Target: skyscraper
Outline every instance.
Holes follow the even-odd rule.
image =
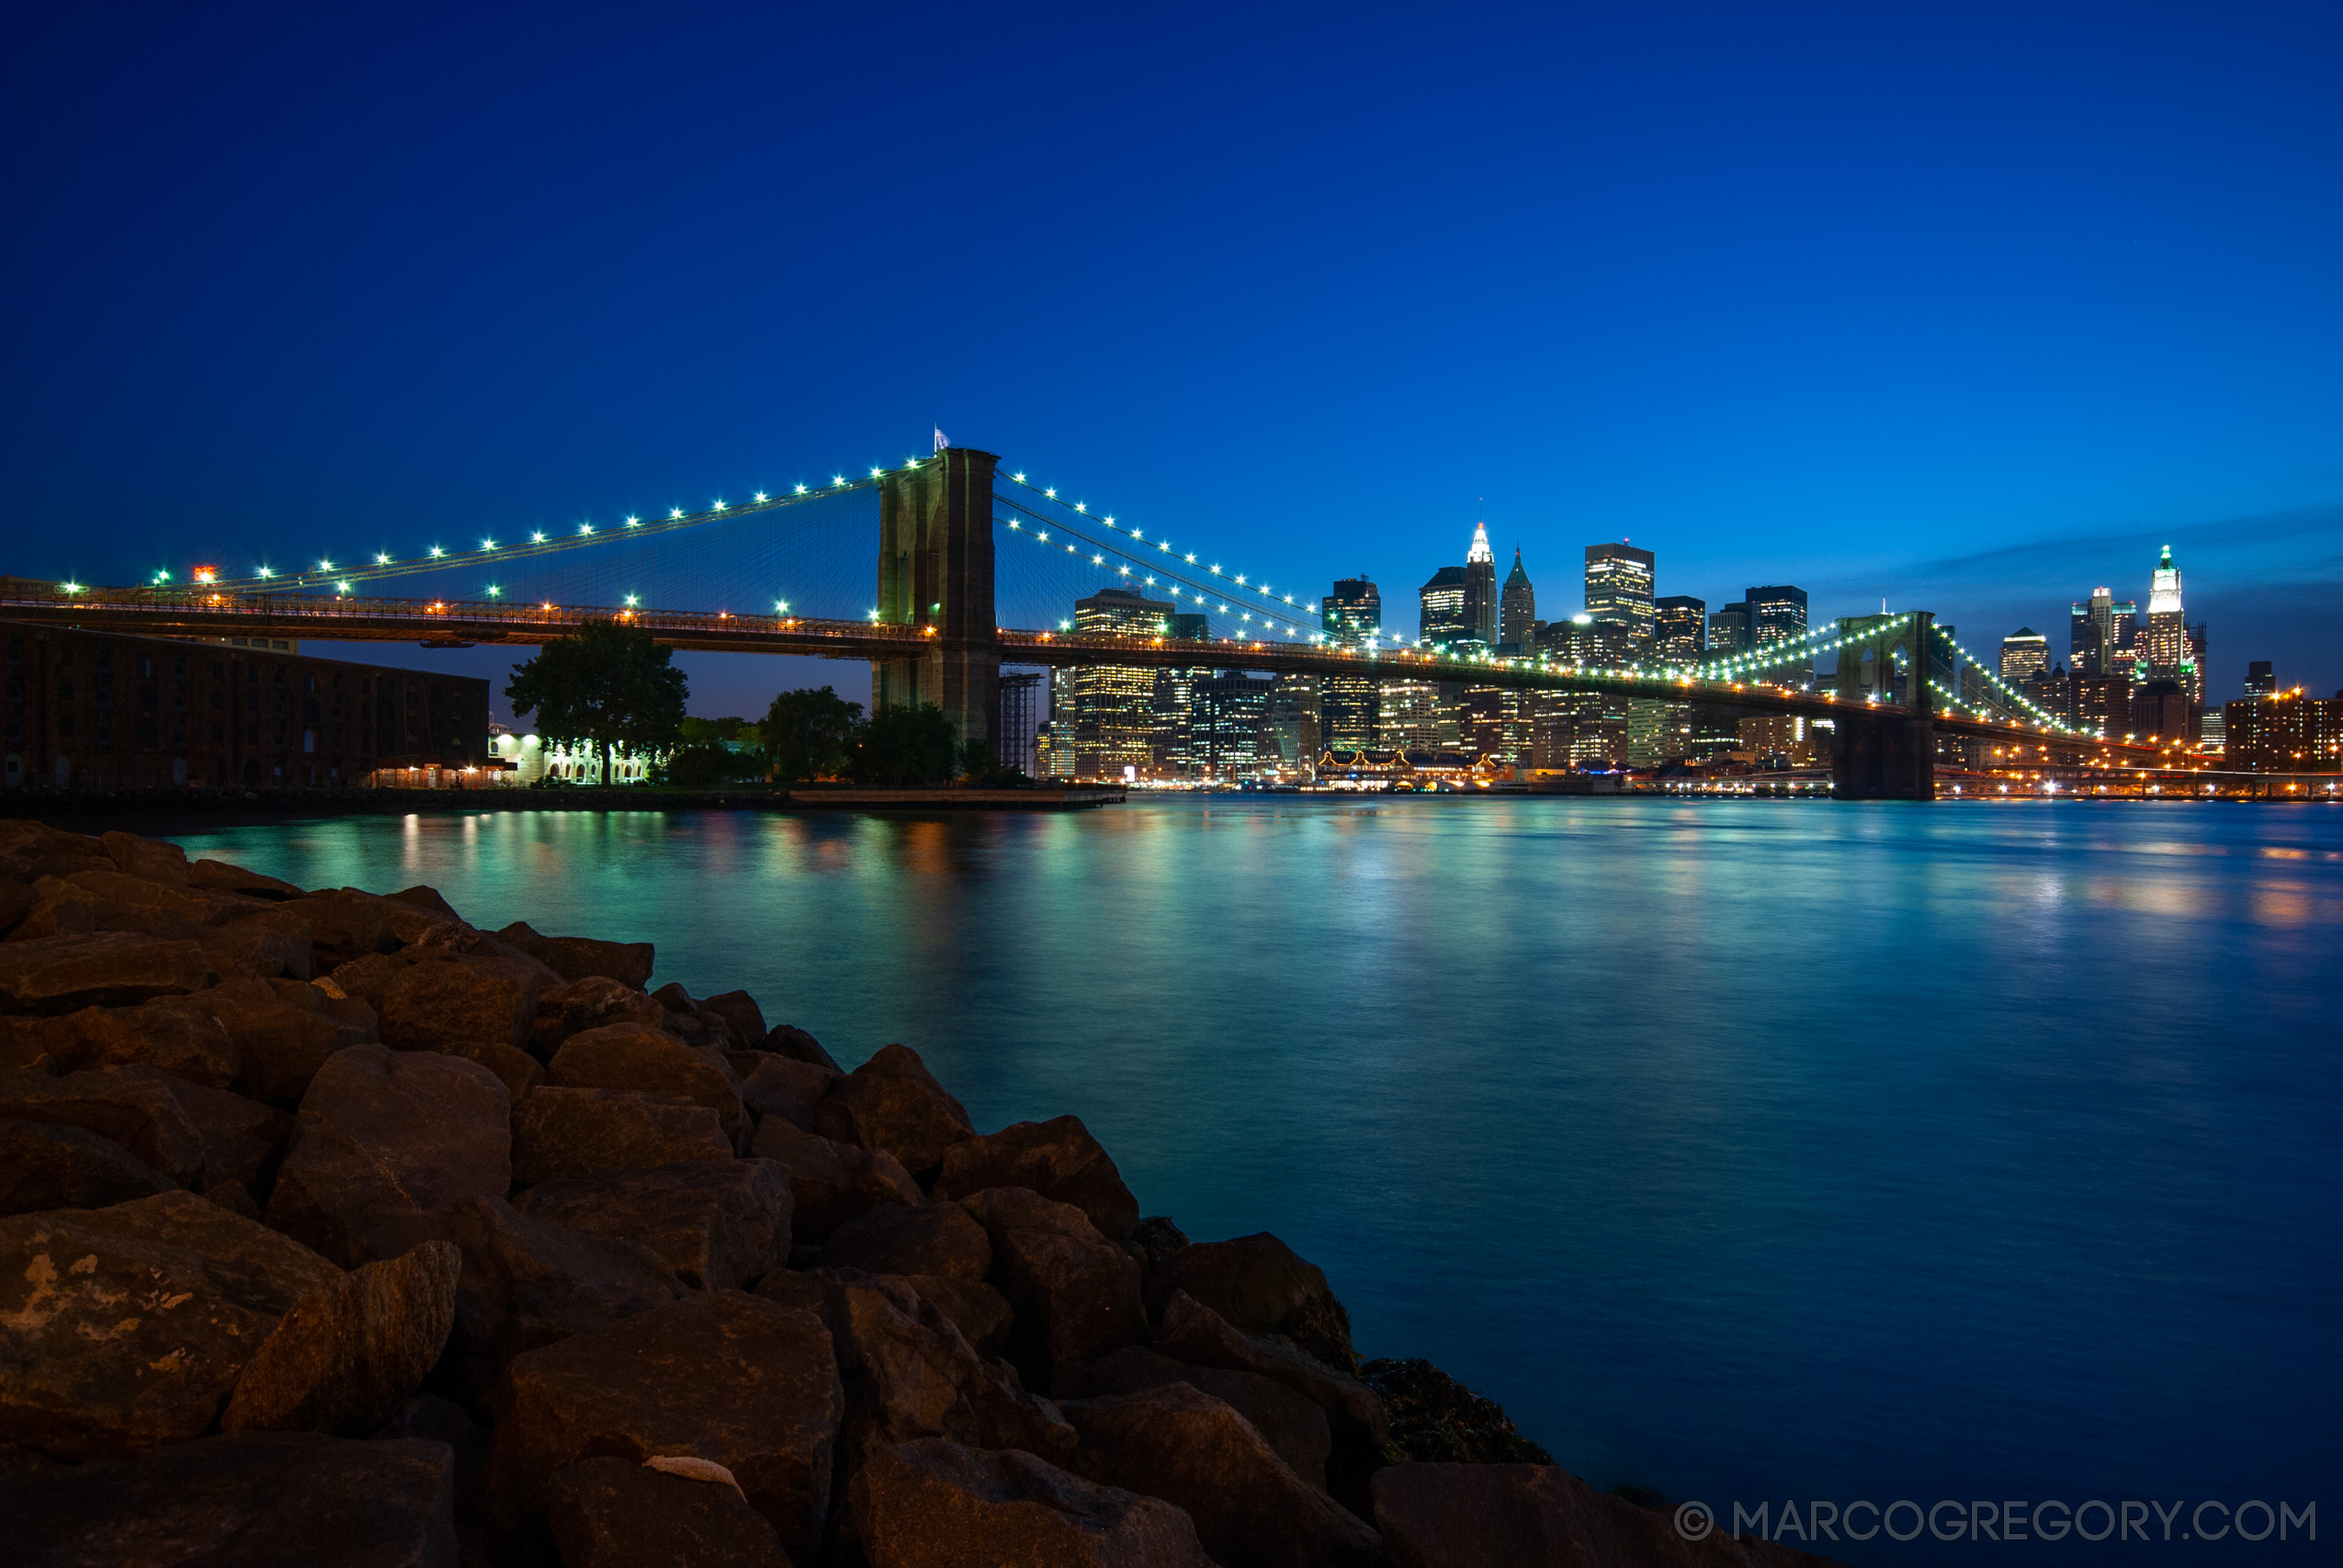
[[[1477,523],[1466,566],[1465,612],[1470,635],[1490,648],[1500,641],[1500,609],[1493,554],[1488,542],[1485,522]]]
[[[1446,647],[1466,638],[1471,629],[1465,609],[1466,569],[1460,566],[1442,567],[1420,590],[1420,637],[1427,642]]]
[[[2137,610],[2136,602],[2113,602],[2111,591],[2103,586],[2095,590],[2088,601],[2070,604],[2070,666],[2077,676],[2130,673]]]
[[[1772,643],[1796,640],[1806,634],[1808,624],[1808,597],[1805,590],[1789,584],[1749,587],[1745,598],[1749,618],[1751,647],[1760,650]],[[1805,667],[1810,670],[1813,662],[1811,656],[1804,659]]]
[[[1698,664],[1708,649],[1706,603],[1693,596],[1663,597],[1655,601],[1655,631],[1652,653],[1655,660],[1665,664],[1687,666]]]
[[[1746,602],[1737,602],[1726,605],[1709,617],[1709,650],[1712,656],[1725,658],[1750,650],[1752,646],[1749,608]]]
[[[1623,543],[1587,546],[1585,549],[1585,612],[1595,620],[1618,623],[1627,626],[1630,659],[1646,657],[1653,640],[1655,610],[1654,592],[1656,558],[1652,552]]]
[[[1536,618],[1534,585],[1523,566],[1520,549],[1517,546],[1515,560],[1502,586],[1500,596],[1499,644],[1511,646],[1517,650],[1526,650],[1531,643]]]
[[[1077,774],[1084,776],[1113,777],[1150,770],[1157,764],[1159,726],[1156,706],[1157,671],[1148,667],[1102,664],[1075,667],[1067,681]],[[1171,603],[1150,600],[1136,590],[1104,589],[1075,603],[1074,630],[1087,636],[1113,636],[1149,640],[1165,635],[1175,608]]]
[[[1260,772],[1273,678],[1224,670],[1198,683],[1193,744],[1196,767],[1206,775],[1224,779],[1251,776]]]
[[[2166,544],[2152,575],[2151,596],[2141,640],[2141,677],[2145,682],[2172,681],[2193,705],[2203,703],[2202,658],[2197,645],[2202,641],[2202,628],[2190,628],[2186,623],[2182,604],[2182,575],[2173,562],[2170,546]]]
[[[2022,687],[2025,682],[2045,671],[2049,664],[2047,637],[2022,626],[2018,632],[2003,639],[1999,655],[1998,674],[2003,682],[2013,687]]]
[[[1379,702],[1376,682],[1368,674],[1324,675],[1319,683],[1324,746],[1332,749],[1363,749],[1375,746]],[[1374,582],[1364,576],[1338,581],[1322,602],[1322,625],[1327,642],[1332,646],[1356,649],[1380,635],[1380,595]]]

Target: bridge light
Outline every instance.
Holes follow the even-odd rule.
[[[1062,630],[1069,629],[1070,626],[1070,622],[1067,620],[1061,619],[1058,629]]]
[[[1056,499],[1057,493],[1054,488],[1047,488],[1044,492],[1046,497],[1052,499]]]
[[[492,599],[501,597],[501,590],[496,584],[488,584],[485,590],[486,594]]]
[[[431,558],[441,558],[445,554],[444,548],[435,545],[429,548],[428,554]]]
[[[843,475],[835,475],[832,481],[833,485],[843,487],[847,483]]]
[[[256,568],[256,576],[263,580],[271,579],[275,574],[273,570],[264,565]]]
[[[492,538],[482,538],[481,543],[482,551],[492,551],[497,547],[496,543]]]
[[[875,478],[881,477],[883,472],[882,468],[876,467],[869,468],[869,476]]]
[[[684,517],[685,513],[681,508],[671,508],[670,520],[678,520]]]
[[[84,586],[75,581],[69,581],[60,585],[64,592],[70,594],[78,593],[84,591]]]
[[[767,502],[768,498],[767,493],[761,491],[754,493],[754,502],[761,503]]]
[[[801,495],[808,493],[808,487],[804,484],[800,483],[796,485],[794,493]]]
[[[591,536],[594,531],[591,524],[582,524],[579,528],[580,536]]]
[[[1074,503],[1076,512],[1086,513],[1086,503],[1079,502]]]
[[[630,515],[625,519],[625,526],[629,527],[639,527],[640,524],[639,516]]]
[[[1036,530],[1036,539],[1043,542],[1047,542],[1049,536],[1047,531],[1040,530]]]
[[[337,593],[345,594],[351,593],[352,590],[350,582],[346,581],[340,581],[335,583]]]
[[[379,552],[374,558],[377,565],[386,565],[390,563],[391,558],[386,553]]]
[[[719,512],[727,509],[727,503],[720,499],[717,499],[713,503],[712,510]]]

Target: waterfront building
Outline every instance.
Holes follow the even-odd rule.
[[[1443,682],[1412,679],[1380,681],[1377,747],[1387,750],[1454,750],[1456,743],[1456,719],[1453,705],[1443,702]]]
[[[1081,777],[1133,778],[1158,767],[1157,671],[1147,666],[1101,664],[1074,667],[1067,682],[1068,707],[1073,731],[1074,773]],[[1134,590],[1104,589],[1076,602],[1073,630],[1085,637],[1112,637],[1149,642],[1167,635],[1176,607]]]
[[[2332,701],[2312,698],[2297,688],[2230,701],[2224,707],[2224,766],[2257,773],[2343,772],[2343,693]]]
[[[1749,650],[1753,647],[1749,610],[1746,601],[1727,604],[1709,617],[1709,651],[1712,657],[1727,658]]]
[[[1468,637],[1492,649],[1500,640],[1500,604],[1493,553],[1489,546],[1485,522],[1477,523],[1466,564],[1465,613]]]
[[[340,661],[265,646],[261,637],[238,648],[223,640],[181,640],[20,623],[0,623],[6,649],[4,732],[5,784],[79,784],[96,789],[205,786],[449,785],[483,782],[485,772],[504,766],[490,753],[488,680]]]
[[[1522,563],[1521,550],[1517,546],[1515,560],[1501,588],[1498,644],[1513,648],[1517,652],[1527,651],[1532,646],[1536,623],[1534,589]]]
[[[1750,647],[1760,649],[1772,643],[1794,641],[1805,636],[1808,626],[1808,597],[1805,591],[1793,585],[1750,586],[1744,596],[1749,615]],[[1810,673],[1814,660],[1809,653],[1800,662],[1777,668],[1776,673],[1803,668]]]
[[[1462,751],[1477,760],[1508,767],[1527,764],[1532,759],[1531,724],[1534,711],[1523,692],[1516,688],[1466,684],[1464,688],[1456,719]]]
[[[1652,658],[1659,663],[1677,666],[1691,666],[1699,663],[1708,651],[1708,618],[1704,601],[1696,597],[1677,595],[1656,599]]]
[[[2027,626],[2021,626],[2018,632],[2002,639],[1998,671],[2001,681],[2013,687],[2022,688],[2049,667],[2048,641],[2046,637]]]
[[[1597,621],[1613,621],[1627,626],[1630,660],[1645,658],[1651,647],[1655,626],[1655,584],[1656,558],[1653,553],[1623,542],[1585,547],[1585,601],[1587,613]]]
[[[1359,749],[1373,745],[1376,733],[1378,701],[1377,682],[1369,675],[1321,676],[1319,689],[1324,742],[1330,748]],[[1374,582],[1363,574],[1355,579],[1339,580],[1322,602],[1322,627],[1328,645],[1358,649],[1381,635],[1379,593]]]
[[[1465,602],[1466,571],[1464,566],[1442,567],[1420,590],[1420,637],[1426,642],[1446,647],[1472,639]]]

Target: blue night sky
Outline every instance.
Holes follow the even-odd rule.
[[[2144,601],[2157,546],[2172,542],[2213,642],[2213,695],[2234,695],[2249,657],[2326,693],[2343,675],[2343,11],[2333,5],[1645,6],[1605,7],[279,6],[29,0],[0,14],[6,225],[4,571],[119,582],[209,557],[232,561],[683,503],[921,451],[931,423],[1126,516],[1207,542],[1259,574],[1298,585],[1366,570],[1412,627],[1414,589],[1487,519],[1502,558],[1522,545],[1547,616],[1578,609],[1580,547],[1623,536],[1658,552],[1661,590],[1725,602],[1761,581],[1809,586],[1817,615],[1931,607],[1980,650],[2026,621],[2065,646],[2064,605],[2101,582]],[[694,658],[697,712],[759,708],[779,678],[770,661]],[[502,656],[393,650],[398,660],[501,667]]]

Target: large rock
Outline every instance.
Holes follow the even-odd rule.
[[[775,1528],[793,1559],[810,1559],[821,1534],[829,1497],[833,1448],[844,1401],[829,1333],[819,1317],[741,1292],[727,1292],[690,1298],[518,1357],[498,1390],[492,1481],[502,1515],[512,1518],[544,1508],[552,1499],[551,1476],[582,1459],[607,1454],[637,1461],[680,1455],[712,1461],[730,1471],[748,1500]]]
[[[1644,1509],[1616,1495],[1596,1492],[1579,1477],[1551,1465],[1410,1462],[1378,1471],[1373,1481],[1374,1514],[1393,1568],[1478,1568],[1490,1563],[1564,1563],[1589,1568],[1820,1568],[1830,1560],[1761,1540],[1732,1538],[1721,1527],[1699,1542],[1687,1541],[1675,1527],[1673,1509]]]
[[[823,1270],[823,1314],[839,1353],[847,1397],[844,1450],[852,1460],[880,1447],[924,1436],[945,1436],[976,1448],[1021,1450],[1063,1463],[1077,1443],[1076,1434],[1048,1402],[1031,1396],[1008,1363],[982,1359],[947,1317],[898,1280],[842,1276]]]
[[[760,1051],[754,1054],[758,1059],[745,1068],[740,1093],[744,1105],[760,1119],[779,1116],[804,1131],[812,1131],[814,1109],[841,1075],[821,1066]]]
[[[1460,1383],[1426,1359],[1378,1359],[1363,1364],[1360,1379],[1380,1398],[1388,1417],[1390,1439],[1395,1449],[1412,1460],[1443,1462],[1553,1465],[1552,1456],[1521,1433],[1500,1405]]]
[[[309,928],[315,957],[328,965],[338,965],[369,954],[391,953],[399,945],[382,902],[313,896],[280,903],[272,919],[296,921]]]
[[[351,1267],[380,1257],[375,1223],[381,1213],[432,1211],[474,1196],[504,1197],[512,1184],[513,1163],[507,1093],[492,1074],[472,1063],[430,1052],[395,1052],[379,1044],[352,1046],[334,1055],[318,1070],[302,1100],[292,1142],[266,1210],[270,1224]]]
[[[972,1281],[984,1280],[991,1267],[992,1248],[984,1227],[957,1204],[947,1201],[911,1207],[890,1205],[872,1210],[836,1227],[824,1246],[821,1260],[824,1267],[858,1269],[876,1274],[946,1275]]]
[[[394,1049],[436,1051],[478,1062],[497,1074],[512,1093],[514,1077],[526,1079],[539,1069],[524,1050],[535,1019],[538,993],[537,976],[518,965],[459,960],[412,964],[386,987],[379,1011],[380,1041]]]
[[[1024,1452],[980,1452],[943,1438],[925,1438],[873,1452],[851,1480],[848,1490],[853,1517],[871,1568],[975,1568],[998,1564],[1046,1564],[1052,1568],[1213,1568],[1185,1512],[1160,1498],[1091,1483]]]
[[[793,1234],[799,1241],[822,1242],[845,1222],[882,1206],[919,1205],[926,1197],[892,1155],[833,1142],[776,1116],[761,1122],[751,1144],[751,1154],[776,1161],[787,1174],[793,1195]]]
[[[994,1248],[989,1280],[1014,1306],[1017,1319],[1008,1353],[1030,1382],[1055,1391],[1070,1364],[1094,1360],[1147,1337],[1138,1265],[1129,1254],[1102,1235],[1080,1209],[1014,1188],[985,1190],[961,1201],[961,1206],[983,1226]]]
[[[1194,1244],[1176,1250],[1148,1275],[1147,1298],[1150,1311],[1159,1314],[1173,1292],[1183,1291],[1246,1333],[1283,1335],[1329,1366],[1350,1374],[1358,1371],[1348,1316],[1320,1269],[1298,1257],[1274,1235],[1262,1233],[1224,1241]]]
[[[1190,1514],[1205,1550],[1224,1568],[1382,1568],[1381,1542],[1374,1529],[1291,1470],[1252,1425],[1228,1404],[1183,1382],[1133,1393],[1066,1403],[1061,1409],[1081,1436],[1073,1468],[1095,1481],[1168,1499]]]
[[[187,1442],[131,1461],[0,1477],[0,1538],[28,1553],[10,1560],[48,1568],[457,1568],[453,1454],[444,1443],[412,1440],[357,1441],[316,1434],[247,1432]]]
[[[130,875],[111,868],[79,871],[63,880],[119,911],[135,911],[169,917],[189,928],[224,924],[238,916],[255,912],[264,906],[237,895],[191,888],[183,881],[175,885]]]
[[[526,1186],[568,1177],[593,1176],[683,1163],[732,1158],[733,1148],[716,1111],[678,1096],[615,1089],[548,1086],[531,1091],[513,1114],[515,1179]]]
[[[718,1479],[696,1479],[626,1459],[605,1457],[585,1460],[552,1476],[548,1521],[564,1568],[790,1568],[773,1526],[748,1503],[737,1486]]]
[[[187,886],[190,882],[190,869],[185,851],[176,844],[113,829],[99,836],[105,852],[123,874],[171,886]]]
[[[0,1216],[54,1210],[100,1208],[171,1190],[173,1183],[110,1139],[73,1125],[0,1120]]]
[[[797,1060],[821,1066],[835,1074],[843,1076],[843,1068],[809,1032],[794,1025],[781,1024],[773,1026],[768,1032],[762,1048]]]
[[[0,995],[9,1010],[54,1015],[91,1006],[135,1006],[156,998],[198,991],[218,979],[198,942],[158,939],[122,931],[90,932],[0,943]]]
[[[244,1179],[281,1135],[282,1115],[223,1091],[207,1090],[153,1067],[134,1065],[95,1068],[54,1077],[36,1067],[0,1073],[0,1115],[29,1122],[76,1126],[109,1139],[178,1185],[203,1188],[221,1179]]]
[[[988,1284],[946,1275],[877,1275],[882,1280],[899,1279],[924,1301],[934,1303],[951,1321],[979,1354],[990,1358],[1005,1352],[1014,1323],[1013,1308],[999,1292]]]
[[[223,1089],[237,1079],[242,1057],[230,1035],[198,997],[162,998],[135,1008],[89,1008],[41,1021],[45,1048],[59,1065],[69,1069],[137,1063],[152,1066],[195,1083]]]
[[[607,977],[592,976],[549,988],[540,994],[527,1049],[539,1058],[549,1060],[560,1045],[578,1033],[614,1025],[632,1025],[647,1028],[660,1028],[665,1015],[659,1004],[646,994]]]
[[[710,997],[698,1005],[703,1014],[713,1014],[724,1020],[730,1029],[734,1043],[742,1048],[761,1048],[768,1033],[761,1010],[751,995],[744,990],[735,990]]]
[[[452,1328],[461,1255],[455,1246],[444,1240],[424,1242],[395,1259],[367,1265],[296,1302],[243,1370],[221,1418],[222,1430],[299,1430],[365,1435],[394,1416],[436,1362]]]
[[[40,901],[39,895],[24,884],[0,876],[0,932],[9,931],[27,917]]]
[[[99,1210],[51,1212],[0,1219],[0,1442],[17,1443],[72,1461],[119,1457],[195,1438],[211,1427],[245,1364],[297,1300],[341,1277],[330,1263],[288,1238],[187,1192],[171,1191]]]
[[[281,901],[304,897],[304,891],[291,883],[218,860],[205,859],[193,862],[187,868],[187,881],[192,886],[274,901]]]
[[[540,961],[571,982],[599,976],[638,991],[646,986],[653,968],[654,948],[650,942],[625,943],[577,937],[549,937],[541,935],[525,922],[514,922],[494,933],[502,941]]]
[[[1314,1485],[1324,1487],[1331,1441],[1329,1416],[1315,1402],[1287,1387],[1254,1373],[1192,1365],[1133,1345],[1083,1369],[1080,1392],[1084,1396],[1132,1393],[1183,1382],[1227,1403],[1246,1417],[1295,1472]]]
[[[236,1094],[173,1079],[169,1089],[198,1130],[205,1151],[195,1186],[205,1190],[232,1181],[249,1189],[284,1145],[293,1118],[269,1106]]]
[[[683,1097],[717,1111],[728,1134],[737,1139],[746,1132],[745,1113],[729,1067],[719,1066],[667,1032],[634,1025],[615,1025],[586,1031],[565,1041],[547,1066],[548,1082],[556,1087],[642,1090]]]
[[[327,1057],[350,1045],[377,1043],[377,1017],[372,1008],[359,998],[334,995],[317,985],[289,980],[236,977],[174,1005],[201,1007],[218,1021],[234,1045],[242,1065],[238,1090],[258,1100],[298,1100]]]
[[[1065,1115],[1042,1122],[1018,1122],[994,1134],[953,1145],[944,1155],[933,1194],[938,1198],[961,1197],[989,1188],[1022,1187],[1081,1208],[1103,1235],[1118,1244],[1130,1238],[1139,1219],[1138,1205],[1111,1158],[1075,1115]]]
[[[1324,1408],[1336,1427],[1338,1447],[1347,1433],[1358,1436],[1367,1446],[1379,1450],[1387,1437],[1387,1418],[1380,1398],[1361,1381],[1328,1367],[1287,1342],[1268,1337],[1246,1334],[1183,1292],[1176,1292],[1163,1308],[1153,1334],[1154,1348],[1194,1364],[1257,1373],[1301,1393]]]
[[[519,1211],[578,1230],[636,1241],[652,1249],[693,1288],[714,1291],[742,1288],[787,1261],[790,1244],[790,1192],[785,1172],[773,1161],[720,1159],[595,1176],[560,1179],[534,1187],[515,1201]]]
[[[915,1179],[924,1181],[933,1175],[949,1146],[975,1134],[966,1111],[926,1069],[916,1053],[900,1044],[889,1044],[833,1087],[815,1109],[815,1130],[830,1139],[891,1154]]]

